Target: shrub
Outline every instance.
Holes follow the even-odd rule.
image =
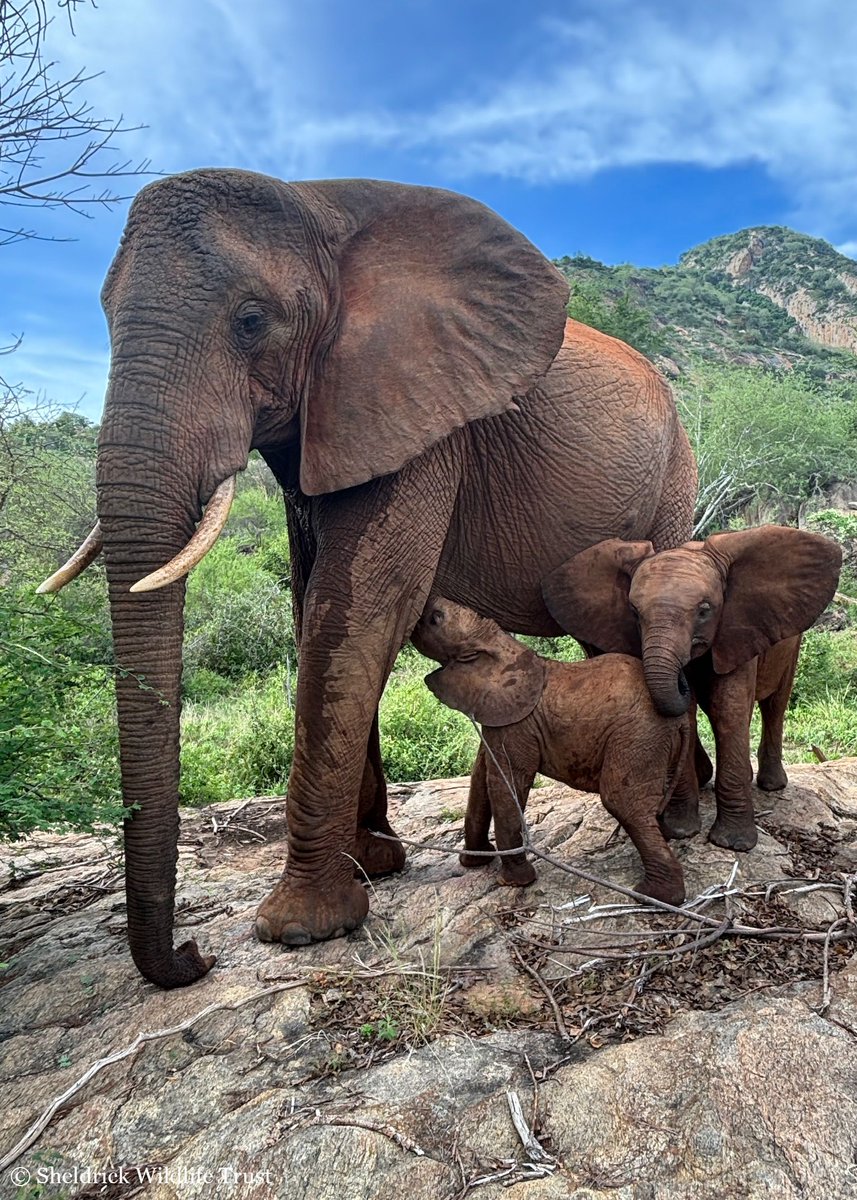
[[[423,675],[435,668],[435,664],[416,655],[412,650],[413,659],[397,669],[390,677],[380,707],[380,735],[383,766],[390,782],[401,782],[468,774],[473,764],[478,746],[478,736],[471,722],[462,714],[448,708],[434,697],[423,682]]]
[[[184,659],[188,681],[185,694],[194,694],[193,674],[201,670],[231,679],[239,679],[249,674],[264,674],[289,661],[295,662],[296,653],[290,597],[273,582],[256,581],[251,589],[219,592],[216,605],[211,597],[207,598],[204,615],[198,607],[189,617],[190,628],[186,637]]]
[[[108,666],[84,662],[76,657],[78,626],[61,605],[8,591],[0,593],[0,837],[15,840],[36,829],[93,829],[97,824],[118,822],[122,816],[117,758],[112,673]]]
[[[285,669],[279,668],[265,681],[249,678],[229,696],[201,703],[188,701],[183,709],[180,796],[184,804],[202,805],[235,798],[270,793],[285,793],[292,760],[294,744],[294,715],[290,694],[290,683]]]

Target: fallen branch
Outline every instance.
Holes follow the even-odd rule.
[[[561,1011],[552,991],[535,968],[526,963],[514,944],[510,940],[509,947],[522,968],[536,983],[547,999],[552,1009],[558,1032],[562,1040],[567,1041],[572,1040],[562,1017]]]
[[[254,992],[238,1001],[212,1004],[175,1026],[152,1031],[141,1034],[128,1046],[96,1061],[88,1068],[86,1072],[48,1105],[37,1120],[29,1127],[18,1142],[0,1161],[0,1172],[9,1167],[41,1136],[53,1117],[67,1101],[83,1089],[89,1081],[106,1068],[135,1055],[146,1043],[159,1040],[185,1032],[207,1016],[217,1011],[234,1011],[258,1000],[306,985],[310,982],[306,977]]]
[[[317,1126],[334,1126],[359,1128],[382,1135],[395,1143],[401,1148],[421,1157],[425,1156],[425,1151],[413,1140],[389,1124],[338,1116],[323,1117],[320,1113],[313,1124]]]

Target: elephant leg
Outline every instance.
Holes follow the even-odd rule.
[[[703,789],[712,779],[714,774],[714,766],[697,733],[693,749],[693,760],[698,786]]]
[[[760,660],[759,676],[766,674],[766,658],[771,657],[775,667],[781,663],[782,667],[775,685],[769,692],[767,686],[763,689],[767,694],[759,701],[762,723],[762,734],[758,751],[758,763],[757,784],[764,791],[777,791],[785,787],[789,781],[782,759],[784,720],[794,681],[801,639],[798,637],[776,647]]]
[[[485,748],[481,744],[472,770],[465,821],[465,851],[459,855],[460,864],[467,868],[476,868],[488,866],[491,861],[487,854],[495,852],[495,847],[488,837],[491,820],[491,806],[488,792],[487,759]],[[473,854],[472,851],[481,851],[481,854]]]
[[[664,836],[669,839],[685,839],[700,833],[701,823],[699,808],[699,773],[695,749],[701,749],[698,738],[696,716],[697,705],[694,701],[688,710],[689,732],[691,751],[684,756],[679,775],[668,803],[657,818]]]
[[[364,790],[372,727],[383,688],[399,650],[415,625],[430,592],[456,498],[458,477],[449,443],[443,443],[399,472],[350,491],[315,498],[319,548],[304,598],[296,713],[295,747],[288,796],[288,857],[283,876],[257,911],[256,931],[261,940],[300,944],[344,934],[361,923],[369,909],[366,891],[353,874],[361,794],[368,812],[378,818],[378,780]]]
[[[665,839],[657,818],[657,810],[663,794],[667,759],[663,756],[663,771],[651,769],[652,756],[649,746],[644,747],[628,771],[628,747],[623,746],[619,752],[606,758],[601,775],[601,799],[606,809],[623,827],[640,855],[644,873],[634,890],[672,905],[681,905],[685,898],[685,888],[682,868]]]
[[[717,767],[715,789],[718,814],[707,838],[715,844],[738,851],[752,850],[758,839],[750,787],[751,771],[749,737],[749,728],[755,689],[756,659],[728,674],[714,677],[708,702],[708,712],[715,738]]]
[[[375,877],[401,871],[405,863],[405,851],[400,842],[387,840],[396,836],[387,819],[387,788],[382,766],[377,709],[372,721],[359,794],[355,854],[359,874]],[[373,837],[374,832],[385,834],[386,838]]]
[[[524,842],[524,828],[523,815],[538,765],[537,755],[518,752],[517,748],[511,748],[508,754],[499,738],[488,743],[486,774],[497,849],[505,851],[522,846]],[[523,851],[519,854],[503,855],[497,881],[506,886],[528,886],[536,880],[536,872]]]

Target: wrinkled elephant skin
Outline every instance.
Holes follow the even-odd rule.
[[[668,904],[680,905],[685,899],[684,875],[657,822],[679,781],[690,742],[690,726],[687,716],[661,717],[648,694],[640,661],[630,656],[610,654],[575,663],[556,662],[541,657],[490,621],[441,597],[431,597],[411,637],[418,650],[443,664],[425,680],[437,698],[482,724],[482,744],[472,776],[465,825],[465,851],[460,860],[467,868],[489,864],[489,824],[493,817],[497,849],[507,852],[523,844],[522,816],[537,772],[575,788],[599,793],[607,811],[623,826],[640,854],[644,873],[635,890]],[[505,885],[525,886],[535,881],[536,872],[524,854],[505,854],[502,859],[498,880]]]
[[[386,679],[433,586],[519,633],[558,634],[541,596],[538,581],[561,562],[601,538],[649,539],[659,548],[679,545],[688,536],[696,469],[668,389],[647,360],[621,343],[565,319],[567,287],[561,276],[524,237],[475,200],[440,190],[357,179],[290,184],[237,170],[201,170],[151,183],[136,198],[102,295],[111,331],[112,366],[98,459],[98,505],[109,584],[116,657],[123,792],[134,811],[126,825],[128,920],[133,957],[144,976],[166,987],[192,982],[209,966],[195,949],[172,949],[176,849],[183,580],[140,594],[128,588],[182,552],[209,497],[259,448],[286,496],[299,657],[294,758],[288,793],[288,858],[282,881],[259,908],[258,936],[296,944],[346,933],[364,918],[368,899],[354,875],[356,859],[369,874],[402,867],[402,846],[370,837],[372,830],[390,834],[377,733],[377,707]]]
[[[750,792],[752,777],[749,736],[753,702],[759,702],[763,727],[757,781],[761,789],[778,790],[788,782],[782,760],[783,721],[793,683],[802,632],[810,627],[833,597],[841,564],[841,550],[831,539],[789,527],[767,526],[716,535],[656,554],[650,541],[631,544],[610,539],[586,549],[544,580],[543,590],[549,610],[565,629],[601,649],[642,656],[648,687],[658,711],[666,715],[687,710],[692,694],[709,717],[715,737],[717,818],[708,836],[713,843],[739,851],[751,850],[758,838]],[[666,812],[664,822],[682,836],[699,825],[698,811],[680,803]]]

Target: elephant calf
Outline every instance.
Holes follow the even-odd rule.
[[[758,756],[758,786],[777,791],[788,783],[782,760],[783,721],[792,688],[802,632],[809,628],[833,597],[841,564],[841,549],[827,537],[792,528],[771,525],[718,534],[655,554],[652,543],[607,539],[574,556],[547,576],[542,585],[548,609],[563,629],[600,651],[641,656],[646,680],[655,708],[664,715],[687,711],[692,694],[709,718],[715,738],[717,818],[708,835],[715,844],[744,852],[758,841],[750,785],[752,777],[749,734],[753,703],[759,702],[764,730]],[[675,796],[662,825],[674,836],[689,836],[701,829],[697,796]]]
[[[473,772],[465,826],[466,851],[492,851],[487,831],[493,815],[497,849],[506,850],[523,845],[522,814],[537,771],[584,791],[598,792],[607,810],[621,823],[639,852],[645,872],[637,890],[662,901],[680,905],[685,895],[682,869],[663,836],[657,820],[679,778],[689,742],[689,722],[687,716],[659,716],[646,690],[641,662],[629,656],[612,654],[579,663],[561,663],[543,658],[500,629],[496,623],[441,597],[431,598],[411,637],[416,648],[443,665],[426,678],[427,685],[441,701],[468,714],[483,726],[484,745]],[[535,881],[535,871],[523,854],[503,856],[499,882],[523,887]],[[460,859],[465,866],[485,866],[487,857],[465,853]]]

